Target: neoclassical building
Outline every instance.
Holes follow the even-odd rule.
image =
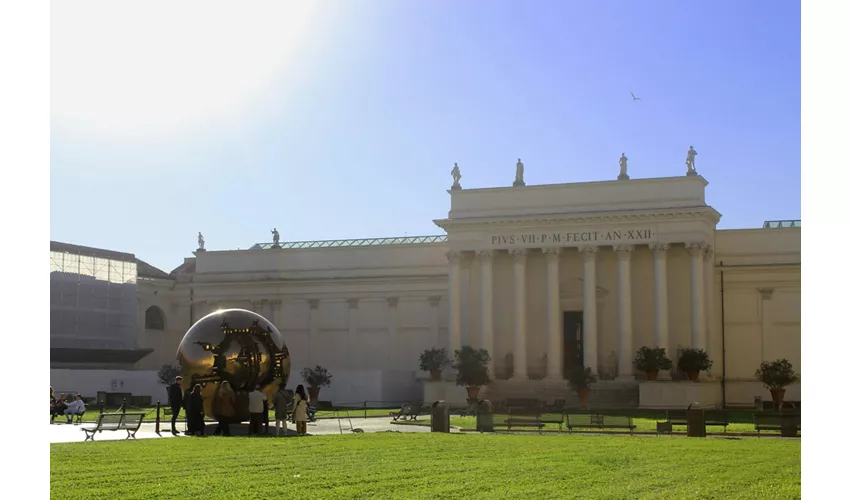
[[[462,402],[464,394],[450,382],[428,382],[418,368],[418,356],[425,348],[470,345],[487,349],[492,355],[491,373],[495,380],[483,393],[489,398],[535,395],[542,399],[574,399],[563,375],[575,366],[590,367],[599,377],[590,404],[646,407],[677,406],[697,400],[704,404],[751,404],[755,396],[770,396],[753,377],[760,361],[785,357],[800,371],[800,221],[768,223],[760,229],[716,230],[721,214],[705,201],[706,179],[692,171],[685,176],[547,185],[463,189],[457,181],[450,191],[449,215],[433,222],[446,233],[438,236],[258,244],[248,250],[200,250],[167,276],[138,278],[139,326],[152,308],[165,324],[162,329],[139,328],[137,348],[152,350],[137,366],[151,371],[174,361],[179,340],[193,322],[218,308],[245,307],[268,317],[283,334],[293,357],[293,381],[300,381],[300,368],[320,364],[334,373],[333,386],[323,389],[322,397],[335,402],[394,401],[440,397]],[[664,346],[673,359],[679,347],[705,348],[714,365],[699,383],[669,380],[647,383],[631,364],[640,346]],[[786,400],[800,400],[798,385],[790,388]]]

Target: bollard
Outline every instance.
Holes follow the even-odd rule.
[[[99,413],[102,414],[104,413],[105,403],[102,399],[99,403]]]
[[[161,435],[160,432],[160,401],[157,401],[156,406],[156,416],[155,431],[157,435]]]
[[[122,398],[121,411],[122,415],[126,413],[126,399],[124,398]]]
[[[364,401],[364,419],[367,418],[367,405],[368,401]]]

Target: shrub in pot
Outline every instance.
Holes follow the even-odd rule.
[[[483,349],[475,349],[467,345],[454,352],[455,361],[452,367],[457,372],[456,381],[457,385],[466,387],[469,400],[476,400],[481,387],[487,385],[490,381],[487,369],[491,359],[487,350]]]
[[[576,392],[579,397],[582,408],[587,408],[587,404],[590,392],[590,384],[595,383],[597,378],[590,368],[586,368],[579,366],[575,366],[570,372],[568,378],[569,383]]]
[[[447,348],[432,348],[424,351],[420,354],[419,361],[421,370],[430,372],[432,380],[440,380],[442,370],[451,365]]]
[[[700,371],[707,371],[714,363],[708,358],[707,353],[702,349],[686,348],[681,350],[677,364],[678,369],[685,373],[690,381],[698,381]]]
[[[659,371],[664,370],[671,370],[673,367],[672,361],[667,357],[665,348],[656,348],[644,346],[638,350],[634,359],[634,365],[637,370],[645,372],[647,376],[647,380],[656,380]]]
[[[303,379],[307,386],[309,396],[314,405],[318,402],[318,397],[321,387],[331,385],[332,374],[326,369],[318,365],[314,368],[304,368],[301,373]]]
[[[788,360],[783,358],[769,362],[762,362],[755,374],[757,379],[763,383],[770,391],[774,404],[774,408],[781,409],[784,399],[785,391],[785,387],[798,381],[799,377],[795,372],[792,365]]]

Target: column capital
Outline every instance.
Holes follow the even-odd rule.
[[[585,246],[578,249],[581,255],[584,262],[590,262],[595,261],[598,253],[598,247],[594,246]]]
[[[526,258],[528,253],[528,249],[522,248],[517,249],[512,249],[508,252],[514,260],[515,263],[525,263]]]
[[[708,247],[705,243],[699,242],[692,242],[690,243],[686,243],[685,247],[688,249],[692,256],[700,258],[704,256],[705,252]]]
[[[432,307],[438,307],[441,300],[441,297],[438,295],[434,296],[431,296],[427,299]]]
[[[548,260],[557,260],[560,254],[562,249],[559,247],[550,247],[541,249],[546,256]]]
[[[252,299],[250,302],[253,308],[258,308],[262,307],[267,300],[265,299]]]
[[[320,299],[308,299],[308,303],[311,310],[314,310],[318,309],[320,301],[318,300]]]
[[[393,297],[388,297],[387,299],[387,303],[389,308],[396,308],[398,304],[399,298],[400,297],[395,296]]]
[[[669,244],[665,243],[654,243],[649,246],[656,257],[665,257],[669,248]]]
[[[758,290],[761,295],[762,300],[771,300],[774,290],[773,288],[758,288]]]
[[[714,250],[712,246],[708,245],[705,245],[705,249],[704,258],[705,260],[709,260],[713,258],[714,254]]]
[[[282,300],[280,299],[268,299],[268,301],[271,306],[274,310],[276,310],[280,308],[282,304]]]
[[[477,250],[475,253],[480,260],[486,262],[491,262],[494,256],[494,251],[492,250]]]
[[[355,298],[348,298],[347,301],[350,309],[357,309],[358,307],[359,299]]]
[[[631,257],[634,251],[634,245],[618,245],[613,247],[614,250],[617,254],[619,260],[630,260]]]
[[[460,263],[462,257],[462,253],[459,251],[455,251],[454,250],[446,252],[446,256],[448,261],[453,264],[456,263]]]

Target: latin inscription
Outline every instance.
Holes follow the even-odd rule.
[[[656,236],[655,231],[649,228],[635,228],[633,229],[599,230],[581,231],[535,232],[501,235],[494,235],[490,237],[490,244],[495,247],[514,246],[567,246],[587,244],[608,245],[620,243],[632,243],[653,241]]]

